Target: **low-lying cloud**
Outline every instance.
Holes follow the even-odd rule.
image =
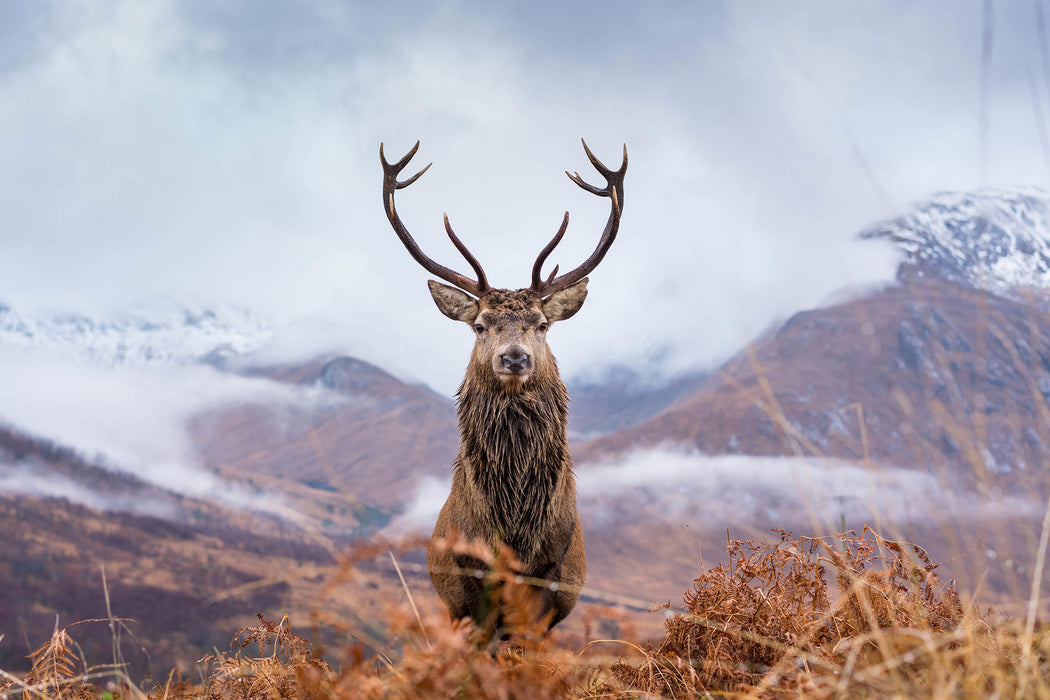
[[[843,521],[852,527],[868,524],[934,523],[955,518],[994,519],[1043,513],[1043,503],[1037,499],[1003,496],[994,499],[950,488],[926,470],[860,463],[834,459],[735,455],[708,456],[693,451],[664,448],[634,451],[614,461],[581,466],[576,470],[580,509],[591,514],[599,523],[614,516],[624,500],[660,517],[694,523],[707,522],[746,526],[756,523],[808,522],[838,528]]]
[[[1044,504],[1037,499],[1009,496],[987,497],[946,488],[935,476],[922,470],[882,466],[866,467],[860,463],[833,459],[732,455],[710,456],[671,447],[636,451],[608,463],[579,465],[576,470],[578,505],[582,515],[597,527],[613,524],[627,512],[636,520],[673,521],[685,524],[760,528],[811,524],[818,529],[868,525],[893,527],[916,523],[932,524],[961,517],[985,520],[1042,515]],[[390,525],[391,535],[430,531],[449,492],[450,480],[426,477],[402,513]]]
[[[449,494],[451,486],[451,479],[439,479],[432,476],[424,476],[420,481],[415,493],[402,512],[392,520],[385,530],[385,534],[395,537],[419,533],[429,533],[433,528],[439,513]]]
[[[38,464],[24,463],[7,463],[0,457],[0,492],[49,498],[59,498],[99,511],[117,511],[158,518],[173,519],[181,512],[175,500],[162,494],[144,495],[137,491],[130,493],[107,493],[101,490],[92,488],[81,480],[74,479]]]
[[[0,347],[0,422],[73,449],[84,456],[121,469],[159,486],[192,496],[220,496],[244,501],[248,496],[238,495],[230,484],[198,464],[186,425],[189,418],[202,410],[237,401],[255,401],[307,408],[327,399],[316,390],[293,387],[261,378],[250,378],[224,373],[205,365],[149,367],[104,367],[36,349]]]

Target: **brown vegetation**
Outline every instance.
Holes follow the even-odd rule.
[[[632,639],[592,639],[591,633],[612,610],[586,610],[586,640],[564,633],[550,637],[528,627],[532,614],[522,614],[516,642],[495,649],[476,643],[471,625],[450,625],[442,615],[390,605],[384,643],[377,649],[366,645],[350,626],[329,623],[328,646],[320,642],[321,618],[314,616],[313,642],[294,632],[287,617],[276,623],[259,615],[259,623],[238,630],[227,651],[214,651],[199,662],[197,677],[184,679],[174,672],[148,690],[142,690],[121,670],[119,648],[112,664],[91,667],[77,653],[68,628],[59,630],[32,655],[33,669],[21,679],[5,672],[0,678],[0,696],[8,698],[441,698],[814,697],[1050,697],[1050,634],[1031,615],[1025,624],[967,604],[919,546],[886,540],[865,527],[859,535],[849,532],[821,538],[795,537],[783,532],[771,540],[729,541],[729,562],[700,572],[681,609],[654,608],[667,616],[664,640],[648,645]],[[541,582],[520,581],[500,558],[488,562],[490,582],[499,588],[504,609],[514,610],[531,598],[522,589]],[[338,581],[354,573],[348,567]]]

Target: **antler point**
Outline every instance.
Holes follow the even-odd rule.
[[[405,167],[415,154],[420,144],[418,139],[412,149],[397,162],[391,165],[385,160],[384,143],[379,147],[384,169],[384,184],[383,189],[390,222],[397,236],[413,258],[428,272],[470,294],[477,296],[489,288],[484,273],[476,259],[455,235],[449,223],[447,213],[443,213],[447,233],[455,246],[475,271],[478,279],[475,281],[453,270],[438,264],[421,250],[396,213],[394,202],[396,190],[403,189],[416,181],[431,167],[431,163],[411,177],[403,181],[398,181],[397,176]]]

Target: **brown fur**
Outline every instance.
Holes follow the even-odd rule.
[[[537,587],[539,616],[552,626],[569,614],[577,601],[586,570],[583,535],[577,511],[573,465],[566,434],[568,396],[541,325],[573,316],[586,298],[586,279],[544,301],[532,290],[488,290],[477,301],[459,291],[431,281],[431,292],[443,314],[482,328],[458,396],[458,417],[461,445],[455,461],[452,491],[440,513],[428,551],[428,568],[436,590],[448,606],[452,619],[470,617],[490,627],[500,627],[498,604],[484,582],[467,572],[486,569],[481,559],[454,550],[447,543],[458,538],[481,539],[494,549],[504,544],[512,548],[521,564],[520,574],[559,584],[555,587]],[[533,361],[526,378],[500,376],[498,357],[507,347],[525,348]]]

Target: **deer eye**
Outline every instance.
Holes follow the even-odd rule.
[[[548,328],[548,324],[546,323],[541,323],[537,329],[541,332],[546,332]]]
[[[474,330],[479,334],[483,332],[484,332],[485,329],[483,325],[478,324],[474,326]]]

